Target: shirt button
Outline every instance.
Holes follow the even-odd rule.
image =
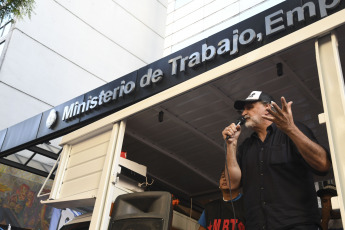
[[[261,176],[263,176],[263,173],[260,173]]]
[[[262,205],[266,205],[266,202],[264,201],[263,200]]]
[[[259,188],[262,190],[264,190],[264,187]]]

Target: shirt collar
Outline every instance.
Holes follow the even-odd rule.
[[[277,126],[273,123],[269,126],[268,126],[266,130],[269,132],[275,131],[277,128]]]
[[[234,199],[230,200],[225,200],[223,196],[223,201],[228,202],[232,201],[236,201],[240,199],[242,197],[242,193],[239,193],[238,196],[237,195]]]
[[[269,135],[273,133],[277,128],[277,126],[273,123],[269,126],[268,126],[266,130],[267,130],[267,135]],[[252,137],[258,138],[258,136],[256,132],[254,132],[251,134],[251,138]]]

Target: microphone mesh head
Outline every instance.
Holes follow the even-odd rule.
[[[240,116],[236,122],[236,124],[242,125],[245,124],[246,120],[242,115],[241,118]]]

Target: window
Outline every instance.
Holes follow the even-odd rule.
[[[6,16],[1,20],[0,25],[0,38],[7,35],[11,27],[12,21],[12,17],[8,15],[9,16]]]
[[[5,41],[4,41],[0,43],[0,56],[1,56],[5,43]]]
[[[0,57],[2,53],[5,45],[5,40],[6,36],[10,30],[12,23],[12,16],[10,15],[8,15],[6,16],[0,20]]]

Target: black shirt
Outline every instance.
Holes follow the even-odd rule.
[[[314,183],[313,176],[313,172],[320,174],[311,168],[302,157],[294,144],[287,135],[277,128],[275,124],[273,124],[267,128],[267,136],[263,143],[255,132],[244,141],[239,148],[238,162],[242,171],[242,180],[245,206],[246,210],[246,230],[268,229],[270,230],[287,229],[292,226],[303,224],[320,224],[320,217]],[[296,123],[296,126],[308,137],[313,141],[317,142],[311,130],[301,123]]]
[[[209,203],[205,206],[205,213],[206,225],[207,225],[206,229],[209,230],[220,229],[218,230],[226,229],[230,229],[228,230],[234,229],[232,225],[236,223],[238,227],[236,228],[239,230],[245,230],[244,224],[245,222],[244,215],[244,211],[243,198],[241,197],[238,199],[233,201],[234,209],[236,214],[234,215],[231,202],[229,201],[224,201],[221,199],[216,200]]]

